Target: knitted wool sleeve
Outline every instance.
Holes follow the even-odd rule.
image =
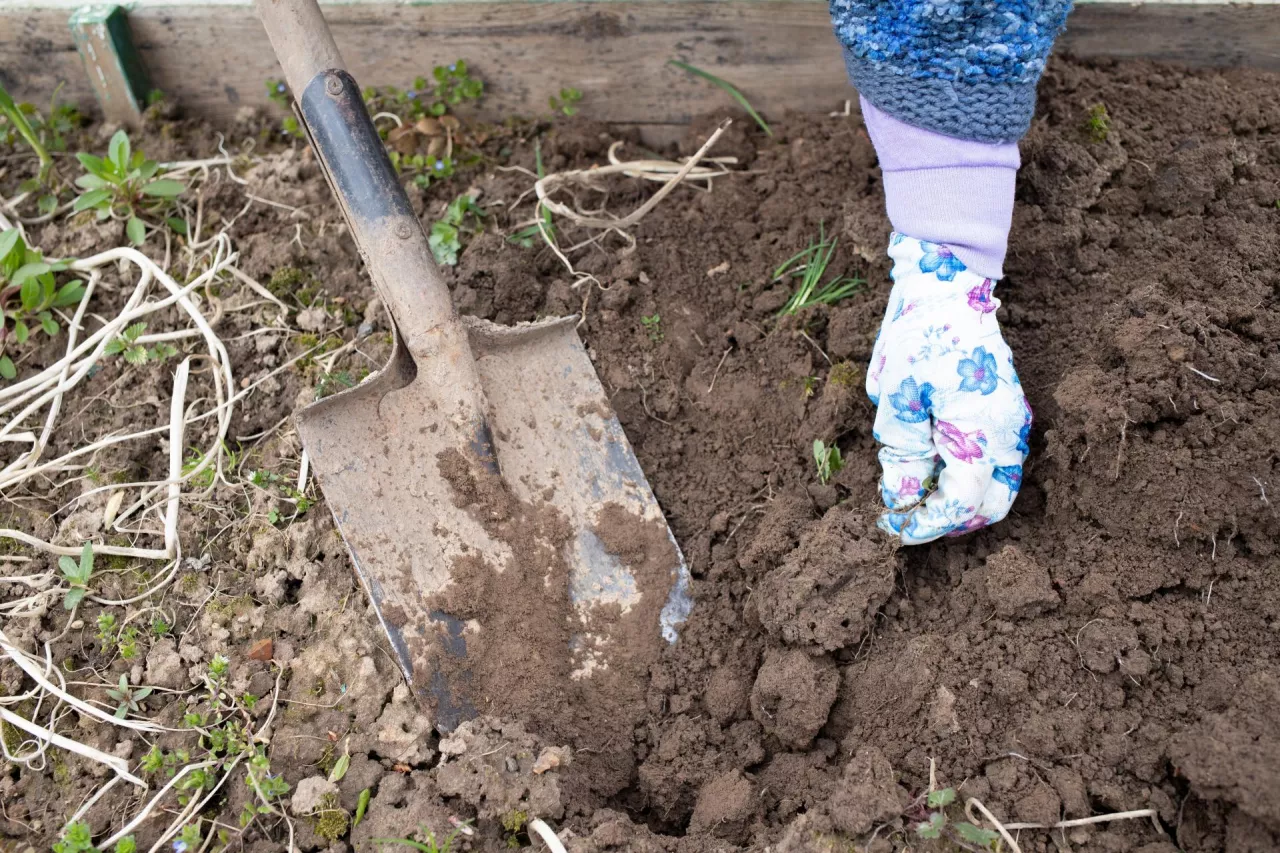
[[[910,124],[954,137],[992,143],[1016,141],[1026,132],[1034,112],[1036,87],[1053,44],[1070,10],[1072,0],[829,0],[834,29],[843,46],[848,73],[859,93],[883,112]]]

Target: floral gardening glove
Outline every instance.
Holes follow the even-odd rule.
[[[1033,417],[994,314],[1000,303],[992,296],[993,282],[968,271],[947,247],[894,233],[889,250],[894,284],[868,372],[867,393],[878,408],[874,426],[882,469],[881,495],[888,508],[877,524],[907,544],[922,544],[946,535],[959,535],[995,523],[1007,515],[1020,487]]]

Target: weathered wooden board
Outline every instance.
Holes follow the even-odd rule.
[[[567,84],[586,92],[583,110],[604,120],[633,124],[672,124],[729,103],[721,91],[665,64],[678,57],[734,81],[763,112],[835,109],[851,94],[823,2],[803,0],[619,0],[615,2],[460,3],[424,5],[358,4],[326,7],[326,15],[354,75],[364,84],[404,84],[436,63],[464,57],[487,83],[486,111],[494,115],[546,113],[548,97]],[[130,15],[134,38],[155,86],[193,111],[225,120],[242,106],[266,103],[265,80],[279,73],[267,41],[249,6],[145,4]],[[1280,7],[1170,4],[1082,5],[1074,13],[1058,49],[1088,56],[1142,57],[1195,64],[1246,64],[1280,72]],[[67,9],[0,9],[0,80],[20,98],[44,100],[60,82],[67,98],[87,103],[93,98],[67,26]]]

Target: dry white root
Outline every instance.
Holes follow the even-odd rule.
[[[576,270],[567,254],[598,241],[607,234],[615,234],[625,241],[624,255],[635,250],[636,240],[628,230],[639,222],[680,184],[704,182],[706,190],[710,191],[713,179],[730,173],[728,166],[736,164],[736,157],[708,158],[707,153],[731,123],[727,119],[710,136],[696,153],[682,162],[662,160],[644,160],[622,161],[616,156],[622,142],[613,142],[608,151],[609,165],[548,174],[536,180],[533,189],[538,198],[534,218],[520,227],[536,226],[543,240],[573,277],[573,288],[587,284],[602,285],[593,275]],[[579,187],[607,194],[607,189],[601,179],[618,174],[663,184],[658,191],[640,206],[625,216],[617,216],[604,209],[584,211],[575,199],[572,205],[556,200],[554,195],[564,192],[572,196],[572,188]],[[579,243],[562,249],[547,224],[543,211],[553,217],[560,217],[584,228],[601,232]]]

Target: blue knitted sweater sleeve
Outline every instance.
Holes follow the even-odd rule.
[[[861,94],[881,110],[908,123],[951,136],[986,142],[1014,142],[1026,132],[1034,112],[1035,90],[1054,40],[1064,25],[1072,0],[829,0],[835,32],[842,43],[849,75]]]

